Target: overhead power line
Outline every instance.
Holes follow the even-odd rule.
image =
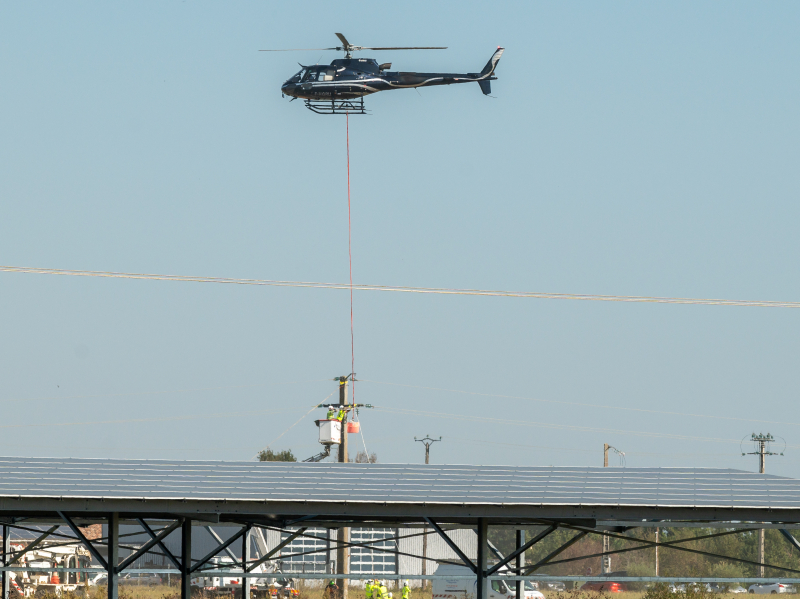
[[[720,305],[746,307],[800,308],[800,302],[790,301],[758,300],[739,300],[712,298],[695,298],[582,294],[473,289],[416,287],[402,286],[359,284],[351,286],[353,290],[368,291],[381,291],[422,294],[509,297],[537,299],[558,299],[611,302],[709,305]],[[335,283],[292,281],[177,275],[58,269],[27,267],[5,266],[0,265],[0,272],[9,272],[89,277],[172,281],[264,286],[351,290],[350,283]]]

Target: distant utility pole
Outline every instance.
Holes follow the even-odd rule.
[[[424,577],[427,573],[427,545],[428,529],[426,525],[423,530],[422,565],[422,574]],[[429,464],[429,454],[430,446],[435,442],[440,442],[443,438],[435,439],[430,438],[428,433],[425,438],[419,439],[415,436],[415,441],[424,443],[425,447],[425,464]],[[427,582],[423,580],[423,588],[426,588]]]
[[[776,440],[769,432],[765,435],[761,433],[758,434],[752,433],[750,440],[756,445],[758,451],[743,453],[742,455],[759,455],[759,473],[765,474],[766,456],[771,455],[783,455],[783,453],[772,452],[768,450],[768,446]],[[759,578],[765,578],[765,569],[764,565],[765,559],[765,529],[759,529],[759,561],[762,565],[759,568]]]
[[[414,438],[416,442],[420,442],[424,443],[425,447],[425,464],[429,464],[429,450],[431,445],[435,442],[439,442],[443,439],[441,437],[438,439],[431,439],[428,434],[425,438],[419,439],[416,437]]]
[[[611,572],[611,557],[607,554],[610,550],[610,537],[603,533],[603,552],[601,568],[603,574],[607,574]],[[608,467],[608,455],[609,449],[613,450],[620,458],[624,466],[624,460],[625,454],[614,447],[604,442],[603,454],[604,452],[604,467]]]

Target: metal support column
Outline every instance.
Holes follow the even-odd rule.
[[[486,518],[479,518],[477,525],[477,553],[476,574],[477,578],[476,591],[476,599],[489,599],[489,587],[486,575],[488,563],[488,524]]]
[[[190,518],[185,518],[182,525],[181,581],[181,599],[191,599],[191,578],[190,573],[192,565],[192,522]]]
[[[2,528],[2,562],[3,566],[7,566],[7,557],[10,553],[10,527],[3,525]],[[9,573],[3,570],[2,575],[2,599],[8,599],[9,595],[10,579]]]
[[[395,574],[399,575],[401,574],[400,569],[400,529],[394,529],[396,540],[396,549],[397,553],[395,553]],[[396,582],[396,589],[398,590],[402,588],[401,580],[399,578]]]
[[[108,599],[118,599],[118,575],[117,568],[119,561],[119,514],[115,512],[110,514],[108,518],[108,536],[107,571],[107,593]]]
[[[519,550],[525,543],[525,530],[519,528],[516,532],[516,549]],[[525,564],[525,556],[523,551],[516,558],[516,573],[520,574]],[[516,599],[524,599],[524,581],[516,581]]]
[[[242,557],[243,573],[247,573],[248,564],[251,558],[251,535],[250,526],[246,526],[246,531],[242,537]],[[243,576],[242,581],[242,599],[250,599],[251,582],[251,578]]]

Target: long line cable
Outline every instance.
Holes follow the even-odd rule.
[[[350,317],[351,339],[351,374],[355,373],[354,362],[354,333],[353,310],[353,286],[352,263],[352,237],[351,214],[350,164],[349,143],[349,112],[346,113],[347,165],[347,194],[348,216],[348,246],[349,268],[350,298]],[[352,376],[351,385],[352,383],[352,404],[355,405],[355,376]]]
[[[715,305],[753,307],[800,308],[800,301],[754,300],[739,300],[715,298],[694,298],[655,296],[633,296],[561,293],[449,288],[437,288],[360,284],[313,282],[260,279],[246,279],[218,277],[101,271],[77,270],[0,265],[0,272],[9,272],[109,278],[174,281],[264,286],[373,291],[381,291],[424,294],[503,297],[512,297],[536,299],[554,299],[609,302]]]

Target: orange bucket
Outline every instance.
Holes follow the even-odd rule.
[[[347,425],[347,433],[359,433],[360,431],[360,422],[348,422]]]

